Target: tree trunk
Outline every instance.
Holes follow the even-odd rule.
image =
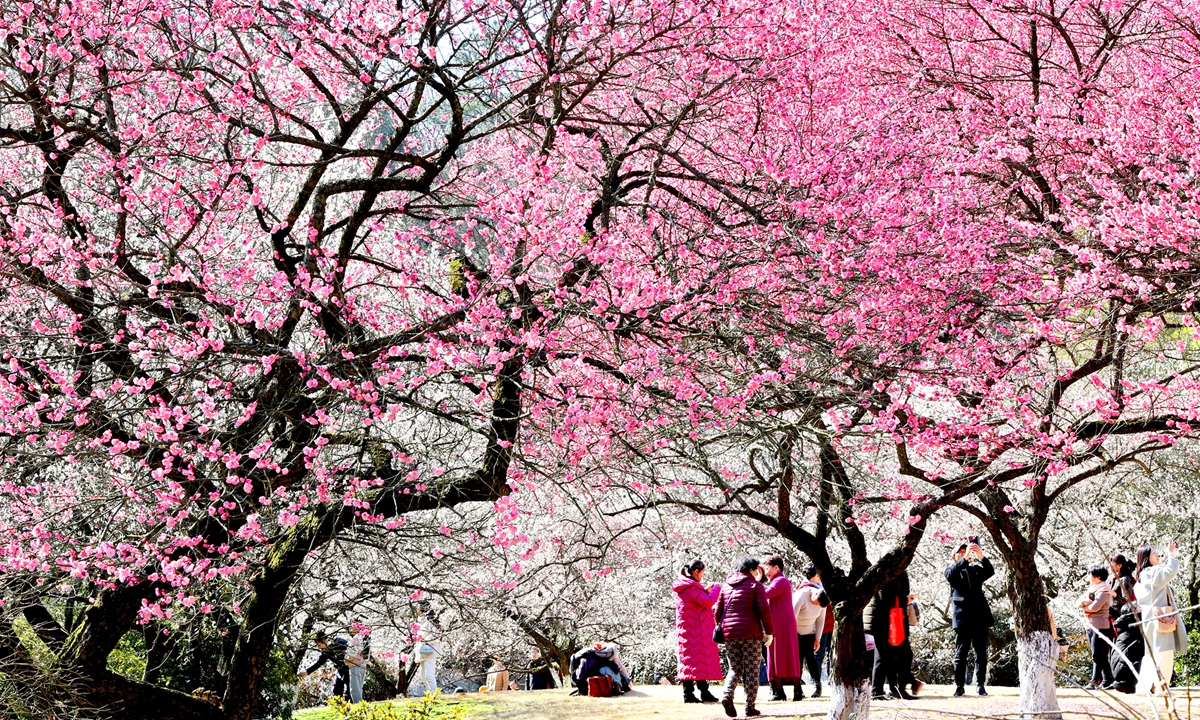
[[[242,625],[230,664],[231,670],[224,698],[224,707],[228,720],[250,720],[255,717],[261,684],[266,671],[279,621],[280,613],[299,568],[299,562],[268,563],[260,577],[252,581],[253,595],[245,607]]]
[[[1056,694],[1055,679],[1059,645],[1052,635],[1050,617],[1042,579],[1037,569],[1033,546],[1019,545],[1011,550],[1008,566],[1008,591],[1012,601],[1019,658],[1020,694],[1018,710],[1022,717],[1040,720],[1062,720]]]
[[[155,685],[134,681],[107,671],[100,671],[82,678],[86,691],[85,698],[91,704],[125,720],[224,720],[224,714],[219,706],[191,696]]]
[[[866,649],[862,610],[863,604],[857,604],[848,612],[846,603],[840,603],[836,611],[836,623],[831,645],[834,663],[829,685],[831,703],[828,720],[867,720],[870,709],[872,657]]]

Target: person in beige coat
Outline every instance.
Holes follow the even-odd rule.
[[[793,609],[796,621],[799,647],[801,660],[807,669],[814,684],[813,698],[821,697],[821,673],[816,654],[819,649],[829,603],[827,596],[821,586],[819,572],[811,564],[805,571],[806,580],[800,583],[792,598]]]
[[[499,660],[496,660],[488,670],[487,678],[485,684],[489,691],[496,692],[509,690],[509,672]]]
[[[1141,609],[1146,656],[1143,660],[1137,686],[1137,693],[1166,691],[1170,684],[1175,653],[1186,653],[1188,645],[1187,633],[1181,615],[1177,612],[1172,616],[1175,621],[1172,628],[1163,626],[1156,618],[1169,612],[1168,608],[1179,609],[1169,583],[1182,567],[1176,555],[1178,544],[1172,540],[1168,546],[1165,559],[1148,544],[1138,549],[1135,591],[1135,599]]]

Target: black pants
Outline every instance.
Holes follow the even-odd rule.
[[[348,670],[348,666],[343,665],[339,666],[335,666],[336,672],[333,693],[333,697],[343,697],[348,699],[349,695]]]
[[[803,666],[807,668],[810,675],[817,689],[819,689],[821,684],[821,666],[817,656],[817,652],[814,648],[814,643],[818,636],[814,635],[799,635],[798,638],[801,661]],[[797,686],[797,693],[799,693],[799,683]]]
[[[1103,686],[1110,684],[1114,680],[1109,657],[1111,647],[1104,637],[1111,641],[1116,638],[1111,629],[1100,629],[1088,628],[1086,634],[1091,651],[1092,664],[1091,681],[1094,685]]]
[[[876,655],[874,669],[873,694],[877,696],[883,695],[885,681],[893,693],[898,696],[902,683],[907,677],[907,673],[903,673],[901,666],[906,654],[903,649],[907,643],[900,646],[891,646],[886,640],[882,643],[876,641]]]
[[[989,628],[961,628],[956,630],[955,649],[955,683],[957,687],[964,687],[965,681],[968,653],[973,649],[975,656],[974,678],[978,687],[983,688],[985,684],[988,659],[989,643]]]
[[[704,680],[683,680],[681,683],[683,687],[685,698],[695,697],[695,690],[699,690],[702,697],[710,694],[709,689],[708,681]]]

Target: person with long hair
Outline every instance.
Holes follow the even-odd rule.
[[[1144,641],[1140,624],[1141,617],[1134,602],[1118,595],[1112,601],[1118,608],[1118,617],[1112,622],[1115,634],[1114,649],[1110,657],[1114,680],[1114,690],[1128,694],[1135,692],[1141,664],[1144,654]]]
[[[704,563],[697,559],[682,568],[672,587],[675,594],[677,651],[678,659],[677,678],[683,685],[684,703],[715,703],[719,700],[709,692],[708,682],[722,679],[722,673],[718,646],[714,640],[715,622],[712,609],[721,593],[720,583],[706,588],[703,584],[706,568]],[[698,688],[700,693],[698,698],[695,692]]]
[[[759,670],[764,643],[769,647],[773,640],[774,625],[765,588],[755,577],[760,565],[757,558],[742,558],[734,573],[727,577],[717,603],[716,617],[724,637],[729,668],[721,705],[729,717],[736,717],[737,713],[733,701],[734,692],[739,682],[743,683],[746,696],[746,717],[753,717],[763,714],[755,708],[759,683]]]
[[[1137,689],[1138,693],[1155,692],[1166,692],[1170,685],[1175,654],[1187,652],[1187,634],[1169,583],[1179,571],[1182,564],[1176,556],[1178,543],[1170,541],[1164,558],[1149,544],[1142,546],[1137,552],[1136,581],[1133,591],[1141,610],[1146,657],[1142,660]]]
[[[1127,602],[1133,601],[1133,587],[1136,582],[1134,575],[1136,564],[1120,553],[1115,553],[1108,557],[1110,576],[1109,584],[1117,595]]]

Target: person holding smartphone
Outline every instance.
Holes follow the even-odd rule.
[[[963,696],[968,655],[973,650],[975,657],[975,677],[978,695],[987,696],[985,684],[988,660],[989,636],[994,620],[983,584],[995,574],[992,564],[984,554],[977,536],[973,536],[956,550],[944,574],[952,590],[952,626],[955,632],[955,696]]]
[[[1145,656],[1142,661],[1137,686],[1137,693],[1166,694],[1171,682],[1175,655],[1186,653],[1188,648],[1188,637],[1170,581],[1179,573],[1182,565],[1177,555],[1179,543],[1171,541],[1167,545],[1165,554],[1161,554],[1149,544],[1142,546],[1137,553],[1136,582],[1133,591],[1142,613],[1142,629],[1145,639]]]

